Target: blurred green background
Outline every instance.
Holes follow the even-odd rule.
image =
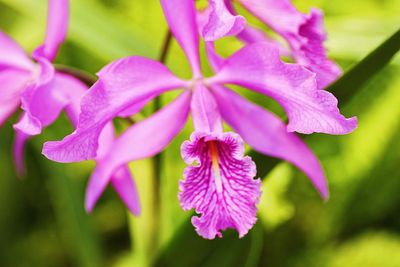
[[[324,204],[303,174],[288,164],[280,163],[264,180],[258,223],[246,237],[240,240],[235,233],[227,231],[222,240],[206,241],[196,236],[188,218],[191,214],[182,211],[177,200],[178,182],[185,167],[179,156],[179,146],[191,133],[190,123],[163,154],[160,186],[154,185],[152,162],[148,160],[132,163],[131,167],[139,187],[143,213],[139,219],[129,215],[112,188],[108,188],[91,216],[84,213],[83,206],[84,189],[94,163],[60,164],[47,161],[40,153],[43,141],[59,139],[72,130],[64,116],[28,144],[26,153],[27,177],[17,178],[11,158],[12,126],[16,119],[16,114],[0,130],[0,266],[147,266],[151,265],[168,267],[191,266],[346,267],[400,267],[400,57],[398,56],[377,75],[367,81],[342,108],[343,114],[359,116],[359,128],[351,135],[343,136],[313,135],[306,140],[320,159],[328,176],[331,192],[331,199]],[[70,29],[67,41],[62,47],[56,62],[94,73],[111,60],[134,54],[157,58],[167,31],[158,0],[72,0]],[[400,0],[299,0],[294,3],[305,12],[312,6],[320,7],[325,11],[329,53],[346,71],[396,31],[400,25]],[[28,51],[32,51],[43,39],[46,19],[46,0],[0,0],[0,28],[15,39]],[[167,58],[167,65],[180,77],[189,77],[188,64],[174,41]],[[231,37],[217,44],[221,54],[228,55],[239,47],[239,43]],[[279,112],[274,104],[253,93],[248,97]],[[126,122],[118,120],[115,125],[121,130],[127,127]],[[167,95],[162,100],[165,104],[174,95]],[[152,109],[148,106],[142,115],[148,114]],[[161,202],[154,202],[158,193]]]

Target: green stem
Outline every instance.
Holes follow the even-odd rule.
[[[154,235],[152,239],[154,243],[154,247],[158,248],[159,238],[159,231],[160,227],[159,226],[160,216],[161,188],[160,183],[161,185],[161,179],[162,157],[162,152],[153,157],[153,171],[154,179],[153,186],[154,186],[153,190],[154,194],[154,230],[153,235]],[[159,57],[159,61],[162,63],[165,63],[169,50],[172,39],[172,33],[168,30],[163,43]],[[154,101],[154,112],[158,111],[162,105],[162,100],[161,96],[157,96]]]
[[[250,235],[251,240],[249,252],[245,263],[245,267],[255,267],[259,265],[260,258],[261,258],[263,247],[263,242],[264,236],[263,227],[261,222],[258,222],[254,227],[254,229],[249,233]]]
[[[328,90],[334,92],[335,96],[339,99],[341,104],[351,98],[356,89],[361,87],[373,76],[386,66],[398,52],[400,49],[400,29],[399,29],[394,33],[384,42],[369,54],[356,64],[338,80],[328,88]]]
[[[155,188],[155,192],[159,192],[159,187],[161,176],[160,178],[161,172],[161,153],[154,157],[154,170],[155,182],[154,184]],[[165,63],[168,53],[172,39],[172,35],[170,31],[168,30],[167,34],[166,34],[159,58],[160,63]],[[155,112],[159,110],[161,108],[162,102],[161,96],[159,96],[155,98],[154,103],[154,110]],[[158,195],[157,193],[158,197],[159,198],[159,193]],[[155,200],[159,201],[159,199]]]
[[[78,79],[90,87],[91,86],[97,81],[96,77],[89,73],[79,69],[64,65],[60,64],[54,64],[56,70],[62,73],[71,75]]]

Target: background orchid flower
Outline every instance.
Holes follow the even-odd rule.
[[[341,75],[341,70],[339,66],[332,61],[328,59],[324,46],[324,42],[326,38],[323,22],[323,12],[318,9],[311,9],[310,14],[303,14],[296,9],[290,0],[239,0],[237,2],[274,31],[283,37],[289,46],[289,52],[297,63],[305,66],[317,75],[318,88],[324,88],[331,83]],[[245,19],[241,16],[236,14],[232,1],[228,0],[209,0],[209,6],[208,17],[201,31],[204,39],[207,41],[214,41],[224,36],[237,35],[237,37],[246,42],[251,43],[259,41],[267,41],[276,45],[278,44],[260,30],[245,24]],[[287,55],[288,51],[282,46],[280,46],[282,54]]]
[[[64,109],[73,126],[77,126],[81,98],[88,87],[75,77],[56,71],[51,63],[56,56],[59,46],[64,40],[67,32],[68,20],[68,0],[50,0],[49,4],[47,29],[44,44],[35,49],[32,55],[36,62],[28,58],[22,48],[3,33],[0,33],[0,86],[0,123],[2,123],[21,105],[23,112],[19,121],[14,127],[16,134],[14,146],[14,157],[18,173],[23,174],[24,168],[23,154],[25,142],[32,136],[40,134],[43,128],[53,123]],[[129,209],[135,214],[140,214],[140,209],[137,191],[127,166],[121,166],[112,176],[111,182]],[[112,148],[114,140],[114,129],[110,122],[101,133],[98,151],[98,165],[108,164],[101,161],[101,156],[106,153]],[[94,204],[87,206],[88,211],[92,210]]]
[[[201,236],[211,239],[227,228],[235,228],[242,238],[256,221],[256,207],[260,193],[260,180],[253,179],[256,173],[253,161],[245,156],[242,138],[256,150],[268,155],[289,161],[303,171],[324,198],[328,197],[328,189],[323,171],[317,159],[306,145],[292,132],[309,133],[318,132],[332,134],[347,134],[356,128],[356,118],[346,119],[337,109],[337,101],[331,93],[318,89],[314,73],[299,65],[281,62],[278,49],[268,43],[262,42],[246,46],[225,60],[216,57],[210,59],[217,72],[211,77],[204,77],[201,70],[199,55],[199,39],[196,21],[194,1],[162,0],[161,5],[170,28],[189,61],[192,71],[192,79],[186,81],[178,78],[159,62],[137,56],[128,57],[113,62],[102,69],[98,74],[99,79],[81,100],[81,112],[77,129],[61,141],[46,142],[42,153],[51,160],[62,162],[80,161],[96,157],[101,130],[117,116],[134,114],[153,98],[165,92],[178,89],[184,90],[177,99],[150,117],[132,126],[117,139],[113,149],[102,158],[109,164],[97,167],[92,175],[87,192],[87,201],[102,193],[113,171],[127,162],[152,156],[160,152],[182,128],[187,119],[190,110],[195,130],[190,139],[182,145],[181,153],[188,166],[184,173],[184,179],[181,183],[179,197],[183,210],[193,209],[202,216],[192,218],[192,222]],[[239,85],[273,98],[284,107],[290,122],[287,127],[277,116],[250,102],[224,86],[230,84]],[[223,131],[222,119],[240,134]]]

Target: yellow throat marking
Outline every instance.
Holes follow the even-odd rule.
[[[222,191],[222,179],[221,179],[219,163],[218,156],[218,151],[217,149],[214,141],[210,141],[209,143],[210,153],[211,153],[212,167],[215,185],[216,187],[216,191],[219,193],[223,192]]]

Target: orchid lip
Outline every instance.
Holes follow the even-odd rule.
[[[213,134],[202,132],[193,132],[189,140],[184,142],[181,148],[182,157],[188,165],[184,172],[184,177],[179,186],[180,190],[179,197],[181,205],[184,210],[194,209],[198,216],[192,217],[192,223],[195,227],[198,234],[207,239],[213,239],[217,236],[222,237],[222,232],[229,228],[236,229],[242,238],[252,227],[256,221],[257,206],[261,192],[261,179],[254,179],[256,172],[255,165],[251,158],[244,155],[244,142],[237,134],[230,132],[218,134]]]

